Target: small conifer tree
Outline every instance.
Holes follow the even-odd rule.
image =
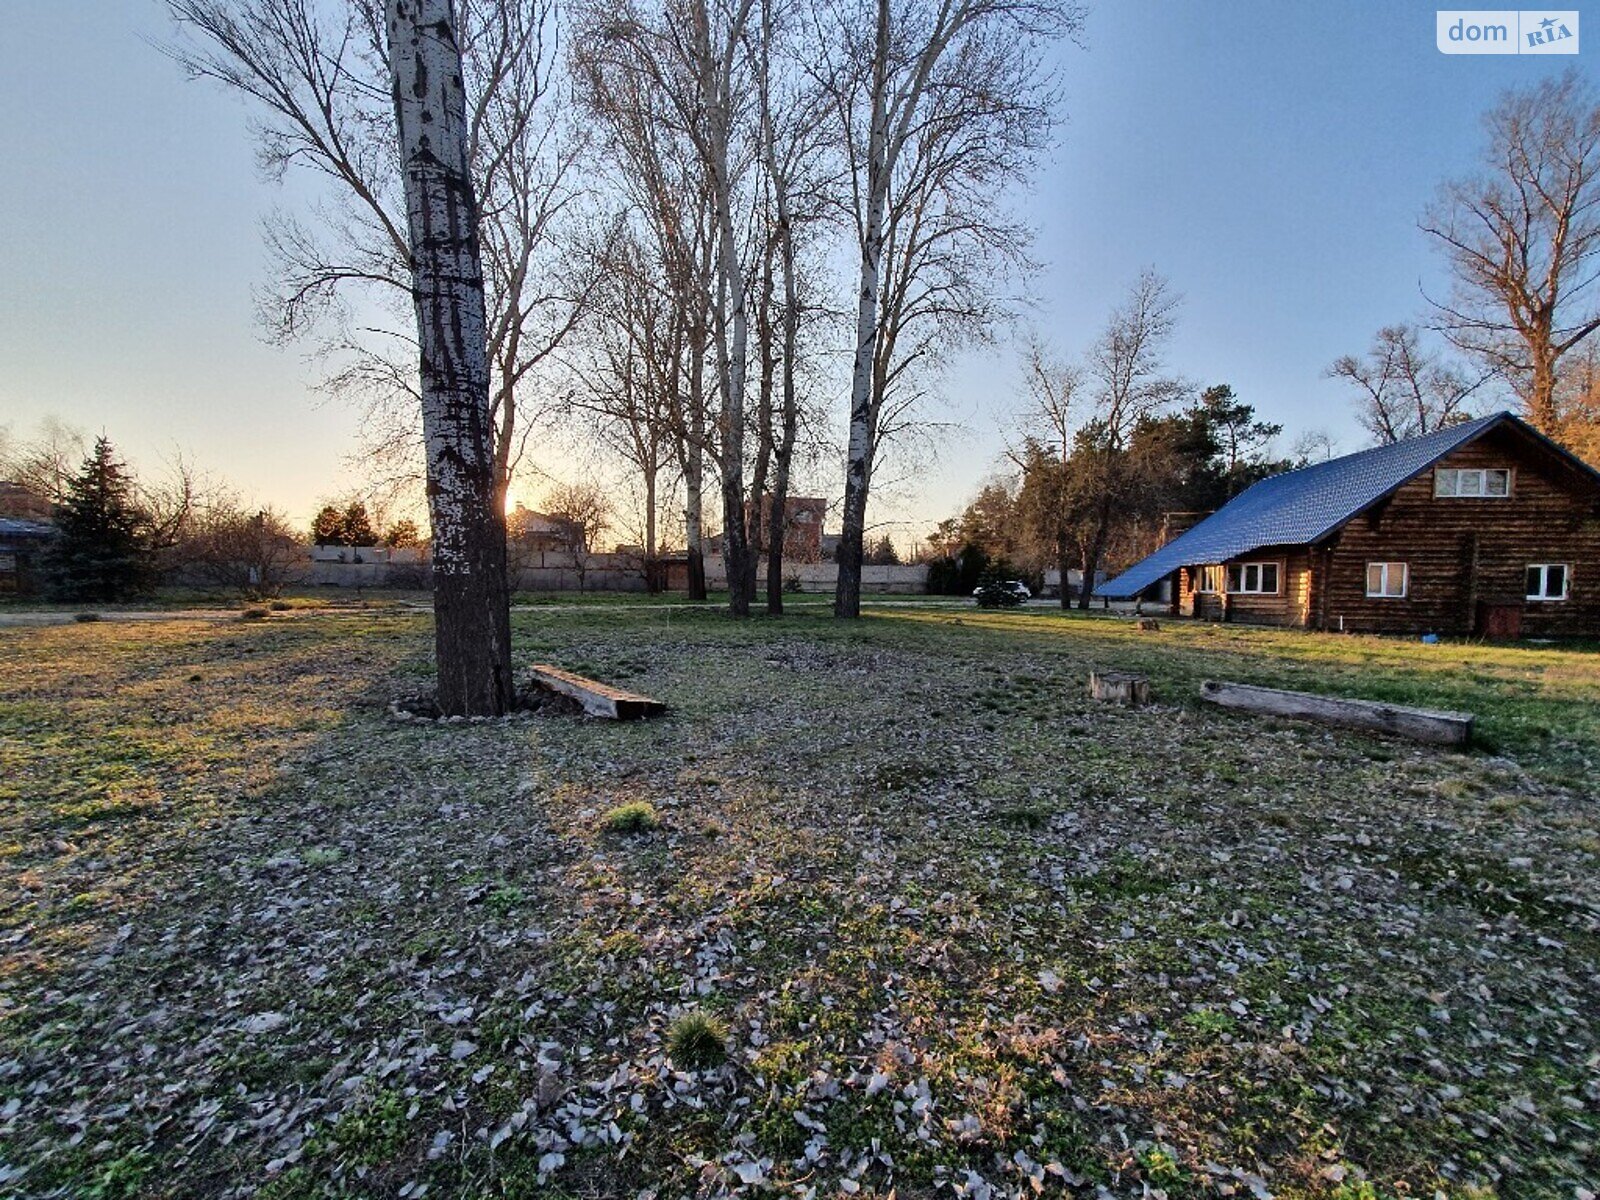
[[[49,552],[46,567],[51,593],[59,598],[76,601],[116,601],[139,593],[151,585],[153,574],[148,522],[137,502],[133,480],[125,465],[117,459],[109,439],[101,436],[77,475],[71,480],[57,519],[59,535]]]

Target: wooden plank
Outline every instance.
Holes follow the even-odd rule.
[[[1335,698],[1228,682],[1207,680],[1201,686],[1201,699],[1225,708],[1385,733],[1435,744],[1460,746],[1469,743],[1475,719],[1472,713],[1429,710],[1370,701]]]
[[[536,664],[531,669],[535,680],[541,685],[577,700],[590,715],[612,719],[636,719],[663,713],[667,709],[664,703],[640,694],[613,687],[546,664]]]
[[[1147,676],[1123,672],[1092,672],[1089,681],[1090,694],[1094,700],[1134,707],[1150,703],[1150,686]]]

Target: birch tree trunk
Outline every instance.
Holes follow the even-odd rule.
[[[498,485],[490,394],[484,287],[478,240],[476,204],[469,171],[462,71],[452,0],[386,0],[390,67],[405,191],[420,358],[421,401],[432,529],[438,706],[445,715],[494,716],[507,712],[513,695],[504,512],[495,508]]]
[[[705,112],[702,149],[712,196],[717,247],[717,303],[714,310],[721,397],[720,448],[724,563],[730,595],[729,614],[748,617],[755,576],[749,553],[744,477],[745,390],[748,355],[748,318],[745,279],[739,253],[739,237],[734,218],[734,185],[730,155],[732,128],[731,61],[749,9],[748,0],[738,8],[730,35],[713,48],[707,0],[702,0],[694,8],[694,32],[701,101]]]
[[[889,30],[888,6],[879,0],[878,41],[869,141],[867,214],[862,232],[858,300],[857,337],[854,357],[845,487],[834,612],[836,617],[859,618],[865,520],[875,442],[874,383],[878,349],[880,278],[883,253],[887,192],[891,171],[888,146],[887,82],[882,78],[888,51]]]
[[[707,599],[708,593],[705,565],[703,522],[703,487],[704,461],[702,448],[696,443],[687,447],[684,465],[686,552],[689,599],[699,601]]]
[[[799,306],[793,238],[785,188],[781,184],[777,190],[781,250],[780,259],[784,276],[784,309],[782,318],[781,405],[780,427],[774,452],[774,469],[769,513],[767,601],[769,614],[781,615],[783,611],[783,573],[787,524],[786,504],[798,423],[798,401],[795,370],[798,336]]]
[[[767,608],[770,615],[783,614],[784,561],[787,527],[786,506],[798,421],[798,399],[796,389],[796,361],[800,318],[794,224],[790,201],[791,172],[795,170],[795,156],[786,153],[780,166],[772,98],[771,54],[774,42],[773,1],[763,0],[761,11],[759,95],[762,151],[770,185],[775,227],[768,239],[764,264],[762,319],[763,381],[763,433],[770,450],[772,472],[770,488],[765,488],[765,469],[758,469],[754,497],[759,516],[764,490],[770,491],[764,540],[767,557]],[[771,311],[774,304],[773,257],[783,275],[781,319],[781,346],[774,350]],[[776,418],[772,406],[774,359],[781,365],[781,391]]]

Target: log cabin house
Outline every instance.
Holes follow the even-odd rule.
[[[1491,637],[1600,636],[1600,474],[1508,412],[1502,412],[1404,441],[1279,474],[1256,484],[1100,589],[1107,598],[1145,597],[1171,579],[1173,615],[1329,630],[1417,634],[1477,634]]]

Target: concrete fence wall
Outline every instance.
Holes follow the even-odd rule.
[[[926,565],[894,566],[869,566],[863,566],[862,587],[864,592],[883,594],[925,594],[927,590],[928,569]],[[838,564],[826,563],[786,564],[783,571],[787,587],[797,581],[801,594],[832,593],[837,585]],[[721,555],[707,557],[706,564],[708,587],[720,589],[727,587],[726,566]],[[758,567],[758,588],[765,585],[765,559]]]
[[[638,555],[594,553],[580,556],[568,551],[545,551],[513,554],[512,568],[516,579],[516,591],[564,591],[645,592],[648,588],[643,559]]]
[[[537,592],[646,592],[648,588],[642,557],[628,554],[591,554],[579,557],[566,550],[516,553],[511,563],[517,590]],[[348,588],[427,587],[429,582],[427,564],[415,561],[364,561],[337,561],[321,549],[305,563],[304,581],[312,585]],[[877,594],[925,594],[929,569],[924,565],[863,567],[863,591]],[[786,584],[798,582],[800,594],[832,594],[837,580],[837,563],[793,563],[784,567]],[[706,558],[707,584],[713,591],[727,588],[726,566],[721,554]],[[758,586],[765,586],[765,560],[758,565]]]

